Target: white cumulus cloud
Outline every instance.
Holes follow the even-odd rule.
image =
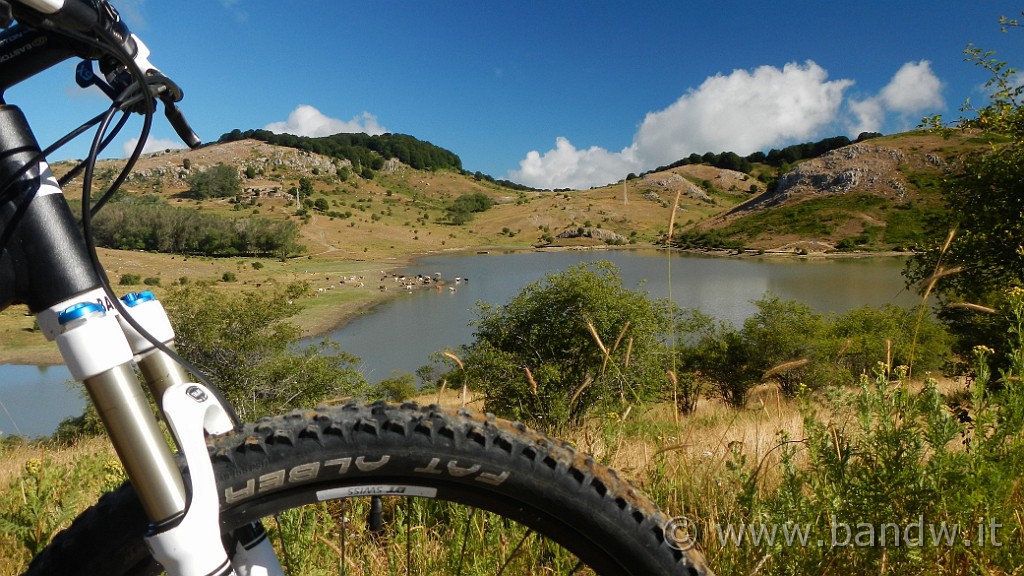
[[[648,113],[634,139],[639,159],[645,167],[654,167],[676,161],[693,153],[730,151],[745,155],[783,141],[810,138],[834,120],[842,102],[844,90],[853,84],[850,80],[828,80],[828,73],[816,63],[809,61],[803,65],[791,62],[781,69],[771,66],[761,66],[752,71],[736,70],[726,76],[721,74],[708,78],[696,89],[690,91],[664,110]]]
[[[923,60],[919,62],[909,62],[903,65],[893,77],[889,84],[881,90],[880,97],[890,109],[900,113],[918,113],[933,108],[943,107],[944,103],[941,93],[943,85],[939,78],[933,72],[929,61]]]
[[[541,155],[538,151],[530,151],[524,160],[520,161],[520,169],[513,172],[513,180],[537,188],[548,189],[565,188],[582,189],[619,180],[637,169],[630,149],[626,149],[619,153],[613,153],[599,147],[594,147],[584,150],[579,150],[565,137],[557,137],[555,148]]]
[[[693,153],[732,151],[744,155],[769,147],[779,142],[810,138],[835,120],[843,101],[843,93],[853,82],[849,80],[828,80],[828,73],[813,61],[804,64],[790,63],[781,68],[764,65],[753,70],[736,70],[728,75],[721,74],[708,78],[697,88],[689,91],[665,109],[648,113],[634,137],[632,145],[615,154],[601,148],[577,149],[565,138],[558,138],[555,149],[542,154],[532,150],[520,164],[520,169],[510,172],[510,179],[537,188],[588,187],[610,183],[620,179],[630,172],[640,172],[676,161]]]
[[[908,118],[911,116],[941,109],[945,106],[942,94],[943,84],[933,71],[929,61],[906,62],[896,73],[885,87],[875,96],[861,100],[851,100],[849,105],[854,116],[851,132],[880,131],[890,112],[900,115],[904,121],[901,129],[911,128],[920,118]]]
[[[641,172],[674,162],[695,153],[731,151],[741,155],[836,134],[838,125],[848,127],[851,138],[865,131],[881,131],[895,114],[900,122],[899,130],[911,128],[919,118],[909,119],[913,115],[943,108],[942,83],[926,60],[905,63],[875,96],[859,99],[847,98],[845,92],[855,83],[848,79],[829,80],[827,71],[813,61],[802,63],[789,63],[782,67],[764,66],[709,77],[696,88],[688,91],[664,109],[647,113],[633,139],[632,145],[616,153],[598,147],[576,148],[567,137],[557,137],[555,147],[547,152],[531,151],[519,162],[520,168],[509,172],[509,179],[538,188],[587,188],[617,181],[630,172]]]
[[[328,136],[340,133],[365,133],[371,135],[379,135],[388,132],[378,122],[377,117],[368,112],[364,112],[347,121],[332,118],[325,115],[313,106],[303,104],[296,107],[289,115],[286,121],[268,124],[264,129],[277,133],[286,133],[301,136],[315,137]]]

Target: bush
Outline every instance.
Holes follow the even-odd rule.
[[[364,395],[366,391],[365,381],[355,368],[356,358],[340,351],[331,341],[301,347],[292,345],[299,339],[300,329],[286,320],[300,308],[287,303],[290,298],[308,292],[308,283],[295,283],[282,288],[232,294],[191,286],[173,289],[163,300],[173,323],[178,351],[217,383],[243,420],[249,421],[267,413],[278,413],[291,407],[312,406],[324,400]]]
[[[493,200],[485,194],[479,192],[469,194],[464,194],[455,199],[447,209],[449,222],[456,225],[460,225],[468,222],[472,219],[474,214],[486,211],[493,206]]]
[[[665,389],[664,350],[662,341],[670,325],[669,303],[623,288],[615,267],[606,261],[575,266],[563,272],[553,273],[529,285],[502,307],[479,303],[474,342],[460,351],[468,384],[485,397],[484,409],[503,416],[551,428],[580,422],[588,413],[601,406],[613,408],[655,397]],[[462,380],[462,374],[448,373],[449,380]]]
[[[850,382],[854,382],[861,374],[871,374],[878,359],[885,359],[890,366],[904,365],[912,367],[915,373],[922,374],[926,372],[939,369],[950,356],[952,339],[947,331],[933,319],[930,314],[919,315],[918,311],[890,305],[879,308],[862,307],[847,312],[833,320],[830,327],[830,336],[838,347],[836,362],[850,373]]]
[[[219,164],[202,171],[198,171],[188,177],[187,182],[190,188],[190,193],[195,197],[201,199],[230,197],[241,193],[242,189],[237,170],[233,167],[223,164]]]
[[[1019,485],[1024,467],[1024,293],[1019,288],[1006,294],[1009,343],[1000,362],[1008,367],[997,375],[989,371],[994,351],[978,346],[970,358],[977,379],[968,388],[944,397],[930,379],[921,390],[909,383],[907,366],[892,369],[884,362],[876,363],[854,388],[834,388],[826,394],[799,394],[802,428],[799,439],[780,432],[776,446],[752,462],[742,450],[734,450],[721,469],[708,475],[714,486],[713,504],[690,517],[704,516],[694,530],[719,573],[818,574],[824,564],[836,574],[1010,574],[1022,564],[1022,535],[1017,520],[1024,511]],[[785,540],[784,531],[806,535],[806,541]],[[731,529],[738,531],[723,538],[723,531]]]
[[[406,373],[383,380],[377,384],[376,396],[382,399],[392,402],[402,402],[417,394],[417,389],[415,385],[415,377],[411,374]]]
[[[141,276],[137,274],[121,274],[119,281],[119,285],[124,286],[138,285],[141,281]]]
[[[686,370],[698,372],[709,381],[712,391],[731,405],[739,407],[745,405],[748,391],[761,382],[775,382],[786,395],[793,396],[803,388],[814,389],[855,383],[860,375],[870,374],[879,358],[886,359],[888,366],[903,365],[911,366],[919,373],[940,368],[950,354],[950,338],[948,332],[928,315],[890,305],[877,309],[866,307],[855,309],[836,317],[826,317],[795,301],[782,301],[776,296],[769,294],[754,303],[758,311],[745,321],[740,331],[725,323],[717,323],[692,311],[686,311],[686,321],[677,322],[677,333],[685,337],[677,352],[681,366]]]

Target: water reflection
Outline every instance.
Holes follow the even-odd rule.
[[[33,437],[51,434],[62,420],[82,413],[86,402],[80,385],[74,382],[65,366],[41,366],[4,364],[0,366],[0,436],[19,435]]]
[[[377,308],[372,314],[360,317],[330,335],[347,351],[363,359],[362,370],[372,382],[382,380],[397,371],[412,372],[426,362],[431,353],[471,342],[476,301],[503,305],[524,286],[553,271],[563,270],[578,263],[607,260],[617,265],[625,287],[647,290],[652,297],[669,297],[684,308],[698,308],[715,317],[739,325],[756,310],[752,303],[770,291],[785,300],[798,300],[823,313],[844,311],[861,306],[914,305],[915,296],[903,289],[901,258],[831,259],[766,258],[721,258],[652,251],[630,251],[614,250],[448,256],[424,258],[403,272],[408,275],[440,273],[444,278],[468,277],[471,282],[461,284],[456,292],[419,290],[403,295]]]
[[[618,267],[625,286],[646,290],[654,297],[669,297],[683,307],[700,309],[713,316],[739,325],[756,310],[752,303],[770,291],[785,300],[798,300],[821,312],[841,312],[864,305],[879,306],[889,303],[907,306],[917,303],[914,296],[902,288],[902,259],[886,258],[834,260],[785,258],[718,258],[644,251],[577,251],[569,252],[447,256],[422,259],[403,272],[408,275],[440,273],[444,278],[469,278],[454,290],[419,289],[402,295],[377,308],[373,313],[361,316],[328,336],[339,342],[343,350],[362,358],[362,372],[375,383],[397,372],[411,372],[427,362],[431,353],[471,342],[475,305],[479,300],[502,305],[519,292],[522,287],[553,271],[563,270],[578,263],[609,260]],[[78,386],[72,385],[66,367],[0,365],[0,434],[49,435],[62,419],[81,414],[85,402]]]

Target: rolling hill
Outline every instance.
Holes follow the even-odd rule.
[[[366,174],[346,159],[245,138],[205,146],[197,150],[171,150],[143,156],[124,188],[131,194],[155,194],[174,206],[230,217],[253,216],[298,222],[306,255],[332,259],[371,260],[403,255],[455,250],[615,244],[663,244],[670,224],[676,234],[676,247],[767,251],[908,250],[921,240],[926,220],[943,208],[936,188],[941,179],[958,168],[958,156],[985,141],[961,132],[948,137],[926,132],[912,132],[854,143],[781,169],[755,163],[750,174],[699,164],[687,164],[647,174],[612,185],[581,191],[545,191],[514,189],[486,177],[454,169],[417,170],[393,157],[379,162],[378,169]],[[222,163],[237,168],[244,191],[236,197],[199,200],[189,197],[188,177]],[[494,205],[460,226],[448,223],[446,210],[458,196],[485,194]],[[297,215],[294,193],[306,179],[304,214]],[[113,176],[117,163],[103,160],[97,172],[108,179]]]
[[[663,246],[671,225],[676,247],[717,251],[801,254],[853,250],[871,252],[913,249],[930,217],[943,211],[937,184],[957,170],[959,157],[988,143],[977,135],[957,132],[946,138],[932,133],[912,132],[853,143],[813,158],[778,167],[753,162],[749,174],[693,162],[656,171],[608,186],[578,191],[542,191],[511,188],[482,175],[451,169],[417,170],[395,159],[383,160],[372,173],[353,169],[350,160],[244,138],[191,150],[169,150],[143,156],[113,206],[128,199],[226,219],[264,218],[276,223],[293,223],[304,251],[285,258],[239,254],[234,257],[162,254],[147,250],[102,250],[101,261],[119,290],[161,289],[195,281],[218,290],[243,290],[302,280],[313,289],[293,319],[307,335],[320,333],[387,296],[377,288],[380,275],[419,255],[456,251],[616,245]],[[0,313],[0,360],[59,361],[22,309],[12,308]],[[235,168],[243,190],[236,197],[199,199],[190,194],[189,177],[221,164]],[[461,225],[450,224],[448,208],[459,196],[486,195],[492,206]],[[106,159],[97,165],[97,189],[114,178],[122,163]],[[72,168],[68,161],[52,166],[58,176]],[[305,189],[300,213],[292,190]],[[65,191],[73,199],[80,182],[72,181]],[[125,285],[125,275],[136,278]]]

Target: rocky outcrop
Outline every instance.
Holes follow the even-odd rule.
[[[936,153],[909,154],[900,149],[876,145],[869,142],[862,142],[828,152],[817,158],[800,163],[779,178],[773,191],[761,195],[733,209],[733,213],[771,207],[782,203],[792,198],[831,194],[843,194],[853,191],[864,192],[890,198],[895,201],[905,201],[908,191],[908,183],[903,174],[904,168],[919,169],[947,169],[946,162]]]
[[[651,201],[663,201],[660,191],[671,193],[670,197],[674,195],[676,191],[681,189],[682,193],[697,200],[709,203],[713,201],[704,190],[679,174],[673,172],[667,173],[663,172],[644,176],[640,182],[639,187],[644,190],[643,196]]]
[[[301,150],[274,146],[258,141],[243,140],[221,144],[216,144],[193,151],[171,150],[147,155],[141,158],[129,178],[130,181],[155,183],[159,181],[164,188],[173,189],[187,187],[186,180],[193,174],[219,164],[226,164],[236,166],[241,178],[249,169],[258,174],[269,175],[282,169],[304,175],[312,175],[318,173],[332,173],[342,166],[352,166],[349,161],[335,159]]]
[[[607,244],[625,244],[628,240],[626,237],[611,231],[598,228],[594,228],[572,227],[565,230],[556,236],[560,238],[566,239],[570,238],[588,237]]]
[[[900,198],[906,193],[906,186],[899,176],[899,165],[906,163],[906,156],[901,150],[864,144],[856,144],[829,152],[817,158],[800,164],[779,179],[776,190],[777,195],[786,196],[798,192],[837,194],[845,193],[855,189],[863,189]]]

